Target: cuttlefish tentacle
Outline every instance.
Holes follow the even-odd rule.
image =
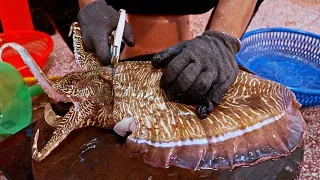
[[[43,159],[56,147],[75,129],[81,128],[89,126],[99,127],[106,128],[111,127],[116,123],[113,120],[113,100],[110,95],[111,95],[111,86],[103,81],[90,80],[86,79],[74,84],[77,86],[74,86],[75,91],[73,91],[74,98],[75,100],[78,96],[81,101],[73,101],[74,105],[72,106],[67,114],[61,118],[56,115],[52,109],[51,106],[47,105],[47,114],[45,114],[45,118],[48,124],[54,127],[57,127],[48,143],[45,146],[40,152],[38,152],[37,145],[38,138],[39,134],[37,133],[34,139],[32,151],[33,151],[33,157],[36,161],[40,161]]]
[[[98,73],[99,72],[92,71],[88,72],[80,72],[73,74],[68,74],[61,79],[57,81],[55,85],[54,86],[69,97],[73,101],[71,102],[87,100],[93,98],[95,98],[97,92],[99,92],[103,91],[106,85],[102,83],[99,83],[103,80],[102,79]]]
[[[102,84],[98,82],[89,80],[88,84],[88,79],[96,79],[99,77],[90,77],[89,73],[82,72],[78,72],[76,73],[69,73],[59,80],[55,82],[54,86],[69,97],[73,102],[75,101],[79,101],[88,100],[93,95],[92,92],[93,92],[92,88],[96,88],[101,89],[97,91],[101,91],[104,88]],[[49,103],[45,106],[44,113],[44,118],[47,123],[51,126],[56,128],[61,120],[61,116],[56,115],[52,108],[50,103]],[[90,85],[92,86],[85,86],[87,85],[91,84]],[[84,84],[86,85],[81,85]]]
[[[113,99],[109,96],[112,92],[111,86],[105,80],[101,78],[99,79],[96,77],[89,76],[83,78],[82,81],[76,82],[74,82],[74,85],[65,83],[64,86],[60,86],[60,88],[64,90],[62,91],[69,95],[73,102],[81,102],[89,100],[97,100],[96,109],[100,109],[107,108],[106,114],[112,114],[112,108],[109,107],[113,105]],[[50,104],[47,104],[45,107],[44,119],[49,125],[53,127],[57,127],[58,123],[62,120],[61,119],[58,115],[56,115],[52,108]],[[101,123],[100,119],[99,122],[92,122],[95,124]],[[102,102],[105,104],[101,105],[101,103]],[[101,96],[97,95],[101,93]],[[109,124],[111,123],[106,123]]]
[[[8,47],[10,47],[17,51],[18,53],[21,57],[23,61],[29,68],[38,81],[41,86],[46,94],[51,98],[57,101],[64,102],[70,102],[70,100],[66,95],[53,85],[53,84],[35,62],[34,60],[28,52],[20,45],[16,43],[12,42],[8,43],[6,43],[1,46],[0,51],[0,58],[1,60],[1,55],[4,49]]]
[[[91,121],[91,117],[95,117],[94,116],[96,110],[95,105],[96,101],[87,101],[80,103],[76,102],[70,109],[68,113],[64,116],[62,118],[49,141],[39,153],[37,143],[38,142],[39,134],[39,128],[37,131],[34,137],[34,139],[32,149],[32,156],[34,160],[39,161],[40,161],[46,157],[52,151],[75,129],[76,129],[90,125],[92,125],[90,123],[86,123],[86,121]]]
[[[73,33],[73,41],[74,53],[75,59],[77,64],[82,70],[87,71],[98,69],[102,66],[101,62],[99,60],[96,56],[96,55],[90,52],[84,51],[82,38],[81,35],[81,31],[80,26],[78,22],[73,22],[70,28],[69,34],[69,38]]]

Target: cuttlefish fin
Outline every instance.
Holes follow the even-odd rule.
[[[44,159],[46,157],[65,139],[73,130],[83,127],[87,124],[86,122],[91,120],[91,118],[95,115],[94,110],[95,112],[95,108],[94,104],[97,102],[91,101],[87,101],[79,103],[77,101],[70,109],[68,113],[64,116],[62,118],[49,141],[41,151],[38,151],[38,147],[37,144],[39,136],[39,128],[37,131],[34,137],[34,139],[32,147],[32,158],[36,161],[40,161]]]
[[[44,73],[35,62],[34,60],[28,52],[20,45],[16,43],[12,42],[8,43],[6,43],[1,46],[0,51],[0,58],[1,60],[2,53],[5,48],[10,47],[17,51],[20,56],[25,64],[29,67],[30,70],[36,78],[43,89],[48,96],[53,99],[57,101],[64,102],[70,102],[70,99],[57,88],[53,87],[53,82],[50,81]]]

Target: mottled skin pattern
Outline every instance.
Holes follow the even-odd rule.
[[[114,118],[118,123],[114,129],[123,134],[119,129],[129,130],[133,133],[127,138],[125,149],[130,153],[139,153],[146,163],[156,167],[167,168],[171,166],[175,166],[192,170],[207,169],[231,169],[241,166],[251,166],[266,160],[279,158],[289,154],[301,145],[304,137],[305,123],[299,110],[300,106],[292,92],[281,84],[261,78],[257,76],[243,71],[239,71],[236,81],[228,90],[221,102],[207,118],[199,119],[195,107],[169,101],[159,87],[159,81],[162,74],[160,70],[154,68],[147,62],[131,62],[117,68],[113,84],[114,94]]]
[[[57,117],[52,113],[46,116],[45,119],[50,119],[56,121],[48,124],[57,126],[51,138],[43,149],[39,152],[37,148],[37,142],[39,134],[39,129],[37,132],[34,139],[33,150],[33,160],[40,161],[43,159],[68,136],[69,133],[75,129],[91,126],[106,128],[115,126],[115,122],[113,122],[113,108],[111,68],[107,67],[101,67],[101,65],[93,53],[83,51],[80,28],[78,27],[78,23],[74,23],[71,28],[73,32],[75,55],[77,64],[84,72],[77,72],[69,73],[55,83],[52,87],[68,98],[73,105],[65,116],[61,117]],[[51,97],[52,99],[56,99],[55,97]]]
[[[83,50],[81,32],[78,23],[73,23],[71,29],[73,33],[74,53],[77,64],[83,71],[68,74],[58,81],[54,83],[48,79],[25,50],[14,44],[8,45],[15,47],[40,83],[46,94],[51,98],[59,102],[72,102],[73,105],[64,117],[56,116],[48,104],[45,110],[45,118],[48,123],[56,128],[51,138],[42,150],[38,151],[37,146],[39,135],[39,130],[35,133],[32,151],[34,160],[41,161],[75,129],[91,126],[103,128],[114,128],[120,136],[127,130],[133,131],[126,141],[126,151],[133,153],[140,153],[146,163],[158,167],[166,168],[170,166],[176,166],[193,170],[200,169],[230,169],[244,165],[252,165],[271,158],[279,158],[291,152],[302,143],[305,125],[299,110],[300,106],[293,93],[283,86],[277,83],[263,79],[243,71],[239,71],[236,81],[229,89],[222,101],[206,119],[200,120],[196,114],[195,107],[168,101],[164,93],[160,88],[159,83],[162,73],[162,69],[153,69],[150,62],[122,62],[116,66],[114,78],[111,77],[112,71],[111,67],[102,67],[95,55]]]

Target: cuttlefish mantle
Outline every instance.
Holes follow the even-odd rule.
[[[110,67],[103,67],[95,55],[89,52],[83,51],[81,31],[78,23],[73,23],[71,29],[73,33],[74,54],[77,65],[84,71],[66,74],[61,80],[52,83],[34,62],[31,56],[18,45],[14,43],[7,43],[0,48],[0,55],[4,48],[10,46],[18,51],[50,98],[60,101],[73,103],[69,111],[63,116],[57,116],[49,105],[46,106],[45,119],[52,126],[56,128],[51,138],[42,150],[38,150],[37,143],[40,131],[36,131],[32,147],[33,159],[40,162],[52,152],[73,130],[89,126],[104,128],[112,128],[120,135],[124,136],[127,131],[133,132],[127,138],[124,149],[129,153],[139,153],[146,163],[156,167],[167,168],[171,166],[175,166],[192,170],[207,169],[232,169],[239,166],[250,166],[266,160],[280,158],[289,154],[302,144],[304,138],[305,124],[300,112],[301,105],[296,99],[294,93],[287,88],[280,84],[240,70],[236,80],[225,95],[222,101],[207,118],[200,120],[197,115],[195,107],[174,102],[170,102],[160,88],[159,83],[163,70],[152,68],[150,61],[120,62],[115,71],[114,79],[111,78],[112,74]]]

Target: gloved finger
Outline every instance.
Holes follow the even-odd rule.
[[[204,99],[205,95],[207,95],[212,85],[212,84],[216,79],[218,74],[214,70],[214,72],[203,71],[201,74],[199,74],[194,82],[179,98],[179,102],[185,103],[188,104],[194,104]]]
[[[234,56],[226,51],[230,51],[227,49],[217,49],[216,51],[223,55],[221,59],[217,59],[216,63],[215,61],[217,67],[220,67],[223,72],[230,72],[230,73],[226,73],[225,75],[229,76],[230,74],[232,72],[239,68],[238,67],[237,61],[236,61]]]
[[[127,45],[131,47],[134,46],[135,43],[134,38],[133,30],[131,26],[126,22],[125,25],[123,36],[123,40]]]
[[[120,55],[122,53],[125,47],[125,44],[122,40],[121,42],[120,51]]]
[[[197,111],[200,118],[204,118],[214,110],[214,109],[220,102],[223,98],[228,89],[231,84],[227,81],[229,80],[225,80],[225,81],[212,85],[205,99],[200,103],[199,104]]]
[[[205,119],[214,109],[217,105],[217,104],[212,101],[209,101],[204,104],[199,105],[197,109],[198,117],[201,119]]]
[[[152,66],[155,68],[163,68],[168,65],[168,64],[173,58],[181,53],[185,45],[185,42],[181,42],[175,45],[165,49],[158,53],[154,55],[151,59]]]
[[[190,86],[195,83],[196,78],[197,80],[198,75],[200,75],[202,71],[202,67],[201,65],[197,60],[195,63],[191,63],[185,67],[169,87],[167,88],[166,93],[167,96],[171,101],[179,99],[177,98],[182,95],[185,91],[189,89]]]
[[[88,33],[82,31],[81,34],[82,32],[82,42],[84,50],[87,51],[94,52],[94,47],[93,47],[91,39]]]
[[[164,89],[164,90],[168,90],[167,89],[170,85],[176,78],[184,68],[188,66],[190,62],[190,59],[185,56],[184,54],[181,54],[172,59],[172,60],[168,65],[164,71],[161,77],[160,82],[160,87]]]
[[[92,39],[92,41],[95,49],[95,53],[98,58],[102,63],[102,64],[106,65],[110,65],[111,63],[111,55],[109,41],[109,36],[107,32],[97,36],[96,35],[94,39]]]

